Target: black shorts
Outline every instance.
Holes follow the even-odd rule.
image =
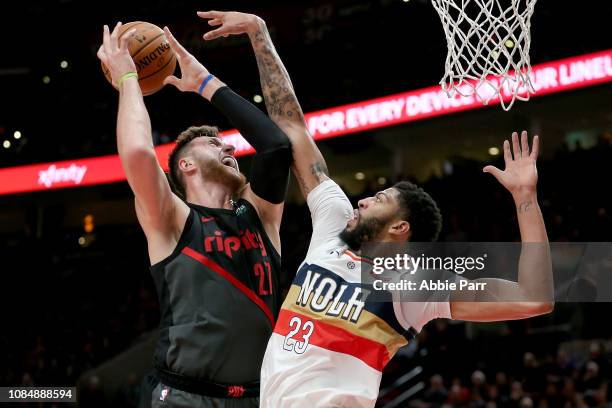
[[[154,375],[148,375],[143,380],[141,392],[139,408],[255,408],[259,407],[259,397],[243,398],[218,398],[201,395],[184,391],[165,385]]]

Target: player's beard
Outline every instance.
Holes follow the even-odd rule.
[[[339,237],[348,245],[350,249],[356,251],[360,249],[362,244],[371,240],[378,236],[387,223],[387,220],[382,220],[374,218],[368,219],[361,217],[358,222],[358,223],[353,229],[349,229],[348,226],[340,233]]]
[[[222,184],[227,185],[230,190],[232,195],[239,193],[243,189],[246,184],[246,177],[238,171],[228,166],[227,166],[216,160],[212,160],[201,164],[202,173],[204,180],[213,180]]]

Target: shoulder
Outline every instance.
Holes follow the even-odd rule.
[[[136,196],[134,200],[136,215],[139,223],[148,239],[158,239],[167,240],[178,239],[181,233],[186,221],[192,210],[186,203],[177,196],[172,193],[172,199],[164,212],[164,217],[155,217],[151,215]]]
[[[334,259],[342,257],[346,246],[339,237],[325,240],[317,239],[313,236],[311,240],[309,250],[307,255],[305,261],[310,263],[319,261],[323,258]]]
[[[240,219],[249,224],[252,224],[257,226],[263,228],[264,224],[264,220],[262,215],[258,209],[253,203],[248,200],[244,198],[240,198],[235,202],[234,207],[234,213],[236,217]]]
[[[350,202],[348,198],[340,186],[333,180],[328,178],[319,184],[308,193],[307,197],[307,201],[309,205],[318,201],[325,200],[336,200],[342,203],[348,204],[350,207]]]

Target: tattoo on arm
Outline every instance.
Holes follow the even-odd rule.
[[[327,167],[324,163],[320,162],[317,162],[310,165],[312,175],[316,178],[319,183],[325,180],[329,175],[329,173]]]
[[[260,79],[267,109],[270,116],[274,121],[279,121],[286,120],[304,122],[304,116],[296,96],[289,76],[278,55],[275,50],[270,36],[263,22],[259,22],[259,26],[257,31],[252,39],[252,43],[255,53],[256,59],[260,73]]]
[[[521,202],[517,207],[517,211],[519,214],[522,213],[528,212],[532,207],[532,201]]]
[[[276,51],[273,43],[264,22],[259,20],[257,31],[250,36],[258,67],[263,95],[270,118],[282,128],[282,124],[293,124],[299,127],[305,126],[304,115],[296,96],[289,75]],[[293,167],[294,173],[304,195],[308,194],[315,185],[313,181],[320,183],[329,177],[329,172],[322,157],[313,159],[313,161],[302,168]],[[297,135],[296,137],[311,137],[306,133]]]
[[[318,183],[322,182],[329,178],[329,173],[325,163],[317,162],[311,164],[310,167],[311,174],[314,176]],[[302,191],[306,195],[310,192],[312,188],[306,181],[301,173],[296,169],[294,169],[294,174],[299,184]]]

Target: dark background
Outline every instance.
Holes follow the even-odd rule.
[[[143,20],[170,27],[179,40],[212,71],[249,100],[260,91],[256,65],[246,37],[204,43],[201,37],[208,27],[194,15],[197,9],[232,9],[257,13],[266,20],[278,50],[287,67],[305,112],[433,85],[442,77],[446,46],[438,16],[428,1],[412,0],[280,2],[108,1],[103,3],[40,0],[1,5],[0,30],[4,39],[0,61],[0,140],[12,140],[11,149],[0,149],[1,167],[116,153],[115,137],[116,93],[103,78],[95,53],[101,41],[102,24]],[[150,337],[158,322],[157,299],[149,273],[145,239],[135,220],[131,192],[125,182],[110,185],[0,197],[0,310],[0,385],[73,385],[81,378],[83,406],[132,406],[138,391],[138,374],[123,366],[116,375],[122,386],[111,386],[95,371],[99,366]],[[438,201],[444,216],[443,241],[513,241],[519,239],[513,207],[508,193],[480,171],[483,164],[500,160],[488,154],[488,147],[499,146],[512,130],[540,131],[544,149],[539,163],[540,199],[551,241],[611,241],[612,194],[609,187],[612,158],[612,89],[610,84],[517,102],[511,113],[492,107],[320,142],[333,177],[346,188],[353,202],[399,179],[417,180]],[[553,407],[601,406],[607,401],[609,373],[610,305],[598,303],[558,304],[553,314],[525,321],[493,324],[432,323],[390,366],[382,387],[417,365],[425,370],[412,381],[426,384],[409,404],[429,406],[528,406],[528,397],[534,405]],[[532,64],[611,48],[609,18],[598,0],[576,3],[539,0],[532,21]],[[230,126],[215,110],[194,96],[165,89],[146,99],[157,143],[167,142],[191,124],[214,124],[225,130]],[[310,215],[292,184],[283,222],[283,283],[287,285],[304,256],[310,236]],[[93,214],[96,227],[91,235],[83,232],[84,215]],[[473,375],[479,369],[486,377],[482,385]],[[24,135],[18,141],[11,138],[16,129]],[[249,158],[239,160],[248,174]],[[365,174],[364,180],[355,179],[357,171]],[[409,385],[389,394],[391,398]]]
[[[442,78],[446,45],[439,17],[430,3],[422,0],[412,0],[406,3],[400,0],[361,1],[298,2],[140,1],[113,0],[94,5],[89,2],[72,0],[32,2],[28,0],[2,7],[0,29],[5,40],[0,61],[0,84],[3,94],[0,127],[8,134],[17,129],[30,136],[18,155],[4,151],[0,157],[4,166],[114,153],[114,123],[116,100],[113,89],[104,81],[95,53],[101,41],[102,24],[113,26],[117,20],[130,21],[145,20],[161,26],[168,25],[180,41],[204,62],[207,67],[243,95],[249,96],[259,92],[257,69],[246,37],[222,39],[206,44],[200,37],[209,27],[194,14],[197,9],[233,9],[257,13],[267,20],[278,49],[286,64],[305,112],[435,84]],[[538,2],[532,21],[532,40],[531,57],[534,64],[609,48],[611,38],[605,29],[609,22],[598,1],[584,1],[577,7],[549,0]],[[223,118],[214,111],[173,89],[165,89],[155,96],[147,99],[154,127],[160,134],[175,135],[190,123],[209,122],[225,126]],[[59,67],[63,59],[69,63],[67,70]],[[44,75],[50,78],[49,85],[42,82]]]

